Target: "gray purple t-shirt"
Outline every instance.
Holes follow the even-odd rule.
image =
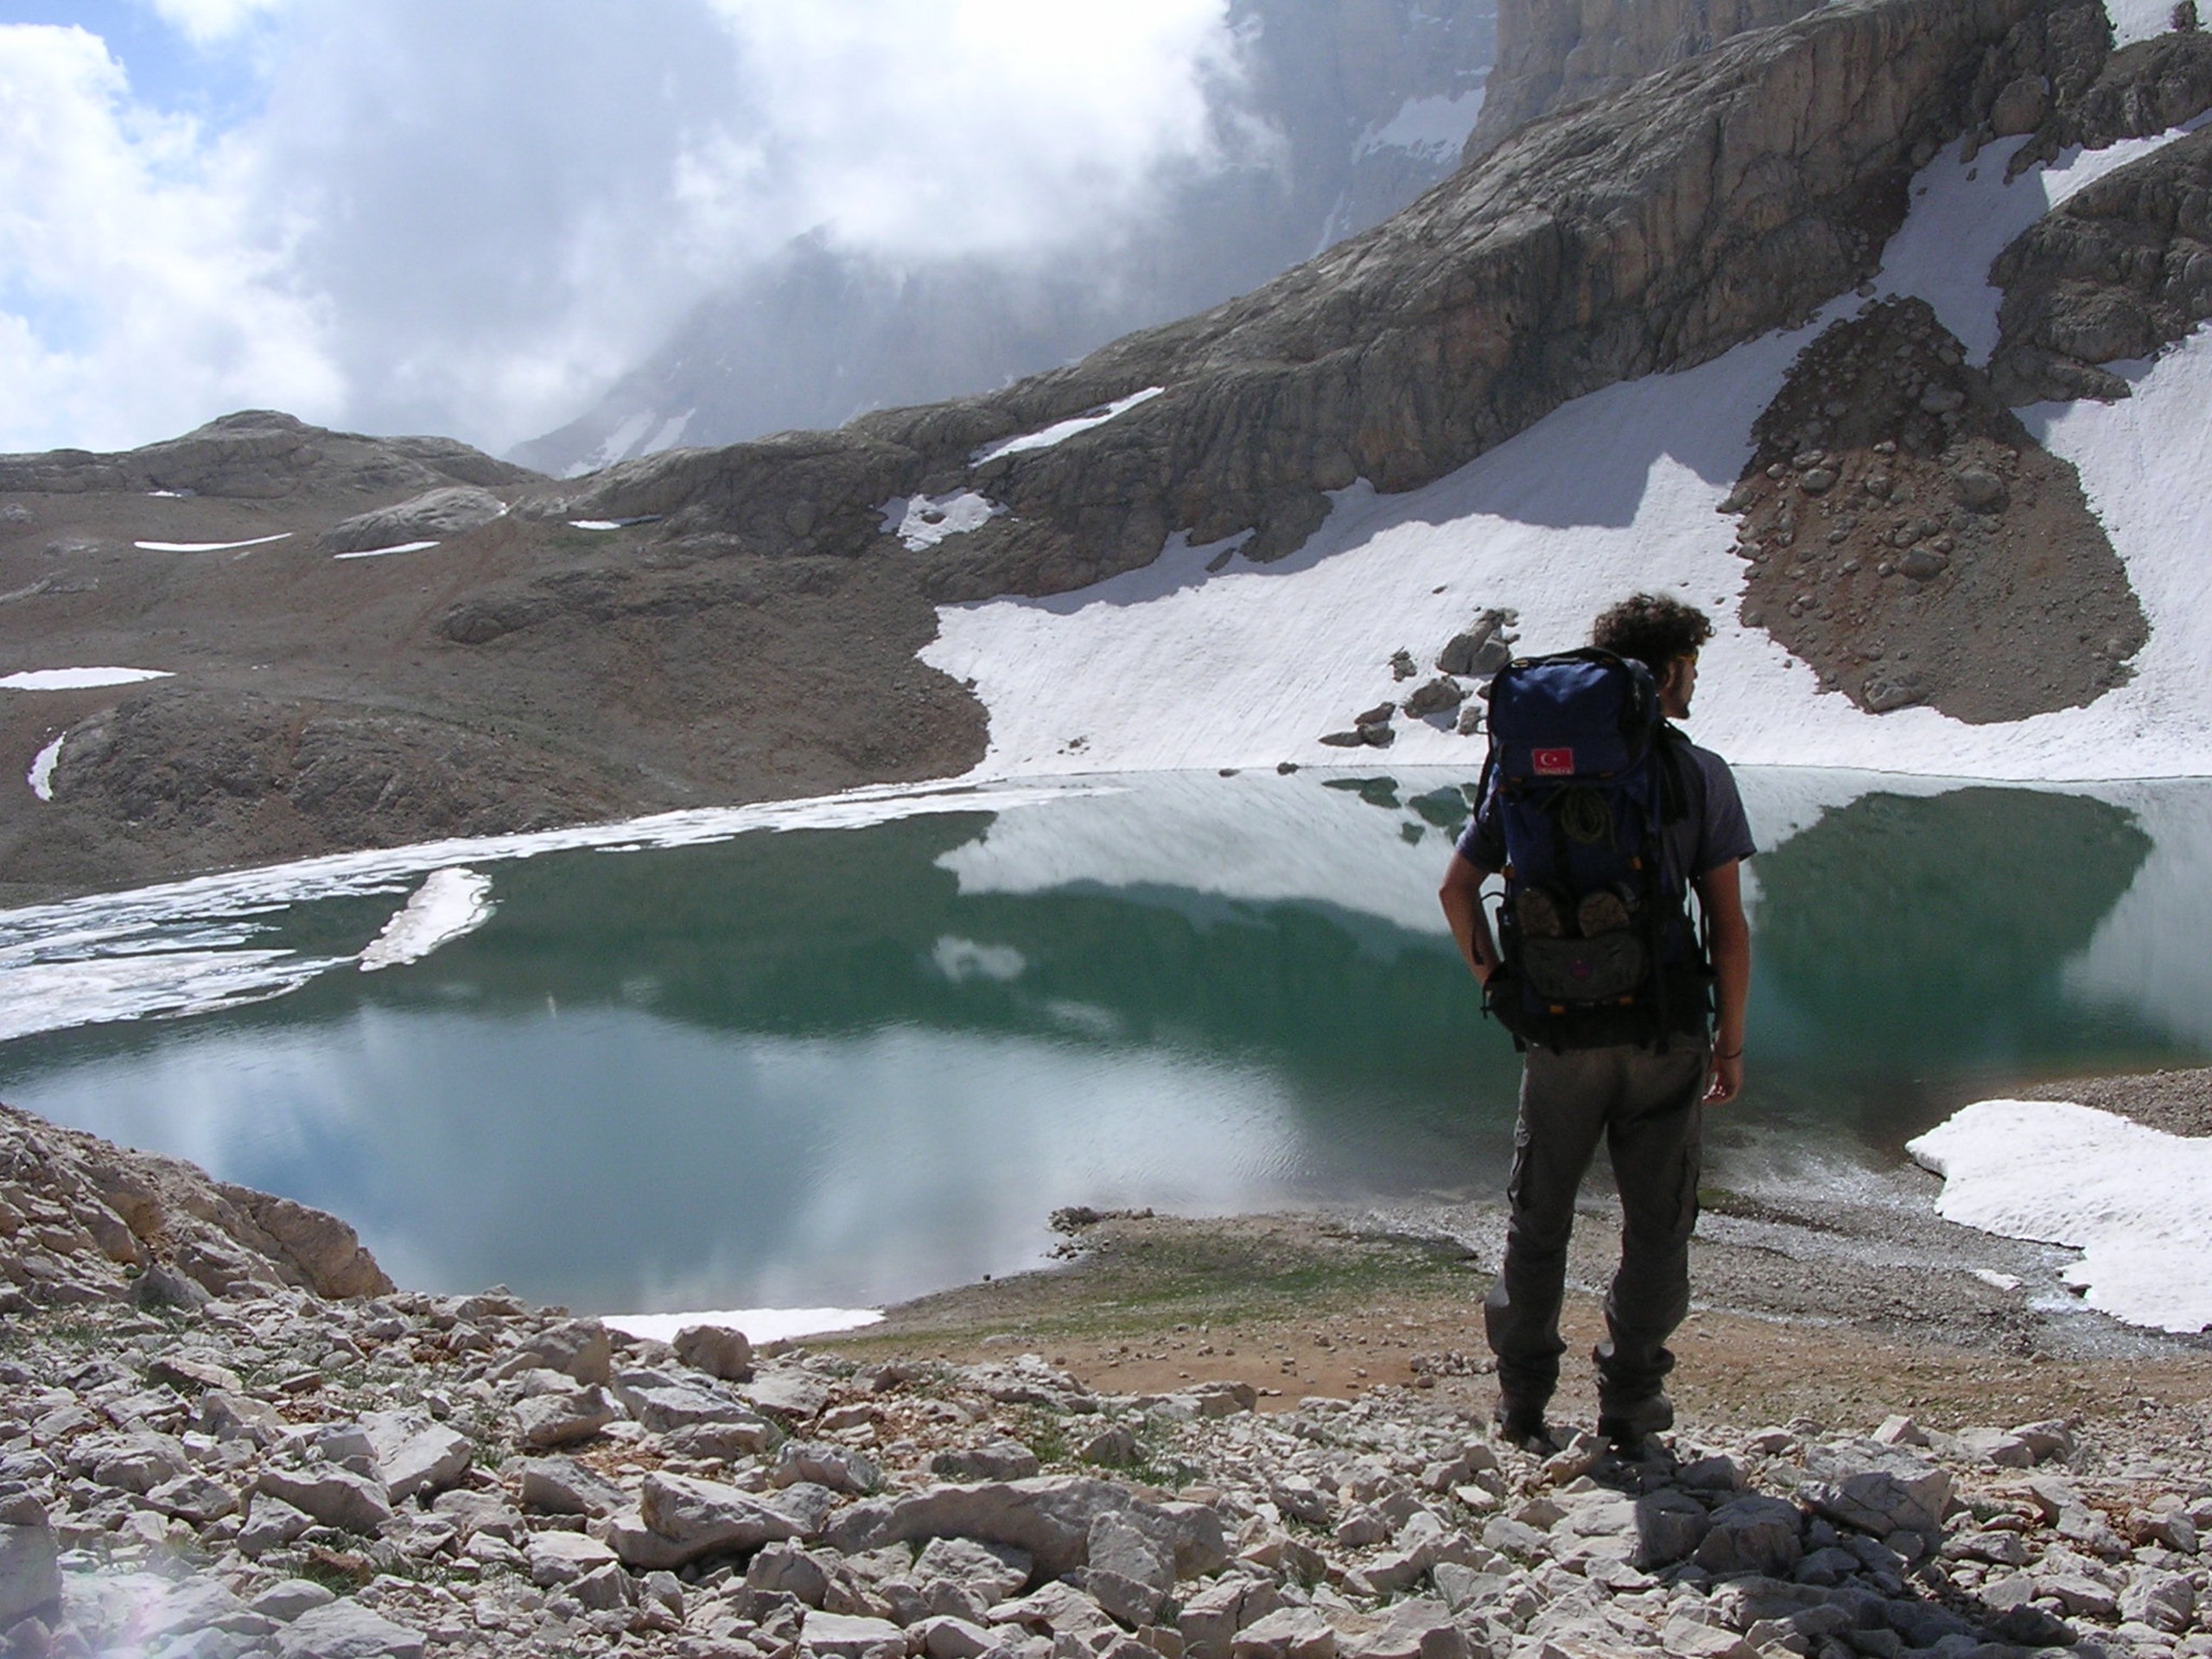
[[[1664,828],[1667,852],[1673,873],[1693,881],[1724,864],[1751,857],[1757,850],[1735,779],[1726,761],[1712,752],[1684,741],[1679,748],[1693,762],[1698,778],[1692,789],[1692,811]],[[1496,809],[1495,790],[1484,801],[1457,845],[1458,855],[1487,873],[1501,871],[1507,861],[1503,828]]]

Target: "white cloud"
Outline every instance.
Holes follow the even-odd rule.
[[[325,349],[322,308],[286,285],[281,250],[254,230],[236,155],[184,118],[158,117],[131,103],[124,75],[98,38],[75,28],[0,27],[0,448],[131,443],[191,426],[223,410],[250,403],[280,404],[310,417],[336,413],[343,385]]]
[[[206,45],[228,40],[265,16],[281,11],[289,0],[149,0],[153,10],[166,22],[197,44]]]
[[[0,26],[0,448],[146,442],[247,404],[375,430],[442,430],[497,448],[556,423],[656,345],[690,308],[747,264],[806,231],[892,260],[974,254],[1005,258],[1114,239],[1173,170],[1210,164],[1235,60],[1224,0],[639,0],[618,10],[575,0],[484,0],[460,8],[430,0],[148,0],[207,53],[251,54],[266,105],[219,135],[142,108],[98,39],[78,30]]]

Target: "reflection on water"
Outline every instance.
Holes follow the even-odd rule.
[[[502,1280],[532,1295],[588,1307],[872,1302],[1033,1261],[1058,1204],[1250,1207],[1302,1198],[1488,1188],[1502,1179],[1518,1065],[1505,1038],[1483,1023],[1432,896],[1464,804],[1457,779],[1168,778],[986,811],[626,853],[570,852],[486,866],[499,909],[487,926],[417,963],[375,975],[329,971],[280,1001],[190,1020],[79,1028],[0,1047],[0,1091],[11,1103],[338,1210],[405,1282],[461,1288]],[[1719,1162],[1891,1150],[1975,1084],[2021,1072],[2197,1058],[2212,1031],[2196,975],[2143,975],[2141,940],[2212,903],[2203,856],[2183,850],[2204,799],[2188,785],[2092,797],[1989,788],[1876,792],[1802,774],[1745,774],[1759,857],[1751,1097],[1717,1126]],[[296,905],[246,944],[331,958],[360,949],[392,913],[389,893]]]

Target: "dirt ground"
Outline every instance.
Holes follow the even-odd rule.
[[[1685,1429],[1808,1422],[1868,1431],[1895,1412],[1943,1430],[2061,1418],[2093,1421],[2134,1452],[2194,1442],[2212,1427],[2212,1336],[2178,1338],[2132,1329],[2077,1306],[2057,1276],[2071,1251],[1992,1237],[1934,1217],[1935,1177],[1901,1171],[1893,1187],[1851,1200],[1708,1192],[1693,1254],[1694,1310],[1673,1344],[1680,1363],[1669,1388]],[[959,1288],[893,1308],[883,1325],[813,1343],[860,1357],[939,1357],[963,1363],[1034,1351],[1103,1393],[1170,1392],[1198,1381],[1242,1381],[1260,1390],[1262,1410],[1285,1408],[1307,1395],[1353,1398],[1384,1387],[1425,1389],[1481,1416],[1495,1399],[1480,1313],[1503,1239],[1502,1205],[1460,1205],[1412,1211],[1195,1218],[1120,1213],[1067,1225],[1064,1266]],[[1569,1345],[1554,1421],[1587,1424],[1595,1414],[1594,1385],[1583,1356],[1602,1334],[1601,1288],[1611,1267],[1617,1210],[1593,1187],[1576,1232],[1564,1329]],[[2052,1090],[2152,1118],[2178,1096],[2212,1099],[2212,1071],[2097,1080]]]

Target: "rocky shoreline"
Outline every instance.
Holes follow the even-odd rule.
[[[1324,1348],[1382,1356],[1425,1285],[1468,1307],[1465,1266],[1351,1233],[1343,1296],[1314,1271],[1318,1234],[1143,1217],[1068,1217],[1074,1266],[897,1310],[887,1326],[799,1349],[704,1325],[654,1343],[496,1291],[450,1298],[394,1290],[340,1221],[10,1112],[0,1117],[0,1274],[11,1282],[0,1343],[0,1651],[9,1655],[296,1656],[632,1653],[695,1659],[1564,1659],[1640,1651],[1715,1659],[1801,1655],[2211,1654],[2212,1365],[2200,1344],[2164,1344],[2167,1365],[2073,1366],[2096,1392],[2063,1414],[2017,1422],[2000,1405],[2002,1353],[1955,1351],[1967,1396],[1919,1393],[1933,1354],[1840,1327],[1828,1340],[1885,1380],[1891,1408],[1733,1421],[1688,1395],[1683,1428],[1626,1461],[1581,1433],[1541,1459],[1489,1435],[1485,1366],[1455,1351],[1414,1353],[1306,1382],[1253,1325],[1192,1324],[1136,1244],[1214,1227],[1220,1247],[1260,1265],[1226,1302],[1257,1318],[1275,1304]],[[1074,1342],[1039,1311],[1054,1293],[1095,1308],[1117,1286],[1143,1344]],[[1685,1376],[1744,1360],[1744,1344],[1696,1347],[1726,1322],[1710,1311],[1686,1331]],[[2198,1096],[2203,1074],[2168,1074],[2139,1090],[2158,1099]]]

